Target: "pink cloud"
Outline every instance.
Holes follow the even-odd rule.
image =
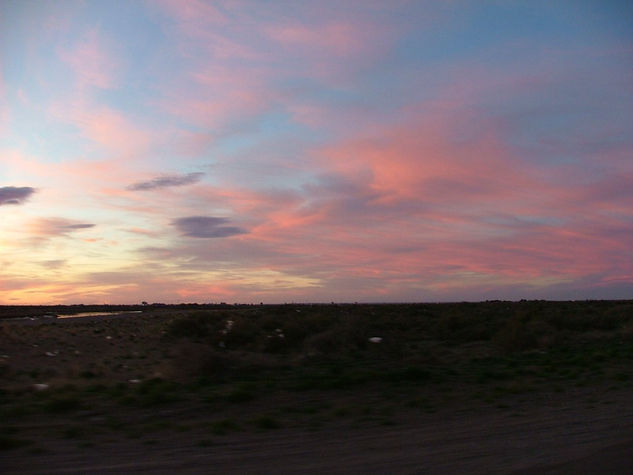
[[[270,189],[271,190],[253,190],[245,188],[200,186],[191,191],[203,203],[212,203],[219,206],[228,206],[238,214],[246,216],[264,216],[284,206],[293,206],[300,202],[301,198],[299,194],[291,191]]]
[[[542,292],[554,285],[564,286],[600,274],[618,275],[623,279],[630,275],[631,261],[621,243],[628,230],[618,227],[620,220],[606,218],[609,196],[605,202],[588,200],[597,192],[573,181],[567,183],[516,156],[494,123],[479,120],[474,134],[464,134],[463,123],[475,119],[466,116],[456,120],[433,109],[409,114],[400,124],[375,128],[369,133],[360,130],[357,137],[339,141],[339,145],[313,150],[314,168],[327,171],[319,180],[294,190],[245,190],[229,184],[221,187],[197,186],[191,192],[207,206],[227,210],[250,231],[236,240],[220,243],[211,250],[208,246],[173,243],[166,259],[194,263],[196,267],[213,269],[218,259],[238,266],[242,263],[321,281],[325,298],[335,298],[339,287],[371,300],[377,295],[426,295],[447,296],[464,289],[490,292],[507,287],[522,292]],[[236,294],[273,298],[274,291],[244,286]],[[616,182],[607,177],[597,183],[606,195]],[[626,190],[629,178],[625,174],[617,189]],[[310,295],[320,295],[312,289]]]
[[[155,137],[150,130],[139,124],[139,117],[131,118],[123,112],[112,107],[98,103],[99,99],[95,96],[95,89],[112,89],[118,87],[122,61],[113,53],[115,49],[110,39],[101,33],[99,29],[93,29],[88,31],[80,41],[68,49],[58,49],[58,53],[62,60],[68,64],[74,74],[75,86],[69,96],[60,98],[49,106],[49,112],[53,118],[75,125],[83,136],[110,153],[128,157],[142,154],[147,151]]]
[[[494,130],[488,130],[477,136],[460,140],[455,138],[460,134],[459,125],[431,112],[424,115],[417,114],[409,118],[404,124],[375,131],[373,137],[353,139],[323,150],[319,159],[335,173],[354,179],[365,176],[371,189],[380,196],[379,200],[385,203],[412,200],[444,206],[474,198],[480,203],[498,202],[500,193],[505,193],[505,200],[525,199],[524,189],[535,189],[539,187],[532,170],[519,160],[497,135]]]
[[[202,302],[211,300],[214,301],[221,299],[231,298],[240,294],[235,289],[231,289],[230,286],[224,285],[196,283],[191,282],[179,287],[174,291],[178,296],[186,301],[198,301]]]
[[[160,1],[151,3],[172,20],[165,27],[166,31],[176,44],[182,56],[192,59],[197,57],[197,51],[203,57],[219,60],[246,59],[256,59],[258,55],[252,48],[241,39],[239,34],[248,30],[241,25],[247,20],[241,9],[219,2],[210,3],[197,0],[189,2],[182,2],[175,0],[158,0]]]
[[[109,89],[116,86],[118,73],[120,66],[119,60],[112,55],[104,44],[104,40],[98,30],[93,29],[87,33],[83,39],[71,49],[67,50],[59,50],[59,54],[63,61],[69,64],[74,72],[76,81],[79,88],[83,89],[88,86]]]
[[[0,150],[5,163],[16,176],[28,176],[31,183],[38,187],[37,203],[51,210],[57,209],[54,213],[63,215],[68,206],[74,207],[80,203],[86,206],[98,203],[100,207],[122,210],[125,206],[134,207],[133,195],[124,189],[130,182],[130,177],[137,173],[129,160],[115,160],[111,159],[95,160],[87,160],[82,156],[71,158],[57,163],[41,161],[38,157],[30,156],[18,150]],[[139,212],[155,211],[155,207],[145,201],[134,204]]]
[[[543,289],[607,272],[625,277],[630,274],[631,260],[622,244],[622,236],[631,230],[617,228],[619,219],[608,220],[603,214],[606,209],[600,201],[574,200],[584,194],[595,196],[596,190],[585,190],[583,186],[544,179],[544,171],[523,161],[503,142],[505,138],[479,123],[480,133],[460,141],[453,140],[463,129],[446,118],[433,116],[437,121],[418,115],[413,115],[400,125],[383,129],[379,139],[359,139],[343,141],[338,146],[315,151],[316,161],[330,169],[331,175],[320,184],[305,187],[290,199],[268,201],[271,205],[261,206],[270,199],[259,192],[237,193],[233,190],[214,190],[215,199],[221,197],[226,206],[245,214],[257,213],[258,222],[230,256],[239,261],[241,246],[248,242],[262,246],[248,260],[269,264],[273,269],[323,279],[326,287],[339,279],[380,279],[411,289],[418,288],[447,293],[461,288],[494,289],[512,285],[526,289]],[[614,182],[610,179],[600,184],[605,193]],[[629,178],[623,176],[621,188],[626,191]],[[279,253],[270,257],[270,248]],[[372,293],[378,283],[372,281]],[[395,235],[393,230],[407,230]]]
[[[299,122],[314,124],[318,120],[323,124],[323,116],[313,104],[295,97],[280,83],[306,77],[332,84],[351,81],[367,65],[387,52],[393,43],[393,33],[387,27],[377,28],[376,20],[366,15],[354,22],[339,19],[327,9],[300,5],[293,8],[314,12],[314,20],[309,23],[286,22],[276,23],[281,16],[255,17],[253,8],[247,3],[213,3],[214,7],[196,2],[184,7],[178,2],[161,2],[156,5],[175,22],[164,29],[166,34],[176,44],[183,60],[183,69],[175,72],[172,83],[162,89],[163,97],[155,102],[165,111],[196,126],[216,129],[236,123],[242,123],[275,107],[287,109]]]
[[[273,39],[289,49],[295,49],[308,50],[321,55],[350,56],[365,52],[365,47],[372,31],[369,25],[362,27],[348,23],[332,21],[325,24],[315,25],[295,24],[272,26],[266,29],[267,34]],[[377,30],[373,30],[373,35],[377,34]]]
[[[122,113],[106,107],[101,107],[99,109],[81,112],[75,118],[75,122],[87,137],[104,147],[123,154],[128,153],[142,153],[146,151],[152,142],[152,138],[150,133],[139,128],[136,123],[126,118]]]
[[[151,5],[157,5],[167,13],[181,22],[191,25],[201,23],[223,24],[227,22],[227,17],[213,4],[199,0],[192,0],[185,2],[177,0],[153,0]]]
[[[248,119],[263,111],[270,102],[271,92],[264,89],[263,85],[245,78],[241,73],[236,73],[234,80],[228,79],[224,80],[214,79],[211,84],[199,75],[194,82],[189,85],[186,93],[181,90],[167,93],[160,105],[165,111],[191,124],[210,129],[225,126],[232,121]]]
[[[116,154],[117,158],[138,156],[146,153],[160,134],[147,129],[128,117],[122,112],[107,106],[95,105],[85,97],[81,95],[74,100],[64,103],[56,103],[51,106],[50,113],[59,119],[72,124],[80,131],[83,136],[108,152]]]
[[[367,18],[358,20],[352,23],[334,19],[316,19],[310,23],[297,23],[275,24],[263,27],[263,34],[269,38],[272,57],[276,60],[286,76],[307,77],[327,85],[337,87],[355,87],[355,81],[364,80],[363,73],[370,65],[377,62],[389,52],[393,44],[393,32],[388,28],[380,27],[375,20]],[[282,63],[279,58],[285,58]]]

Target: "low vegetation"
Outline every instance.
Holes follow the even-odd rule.
[[[399,414],[433,412],[451,404],[465,407],[484,403],[506,411],[517,398],[598,385],[614,390],[633,384],[633,301],[547,302],[541,301],[429,304],[226,306],[179,308],[146,308],[144,314],[114,319],[81,319],[23,323],[0,320],[0,417],[13,431],[0,433],[0,449],[12,450],[27,446],[36,451],[34,428],[52,426],[51,434],[86,445],[115,432],[154,443],[154,434],[169,431],[198,431],[204,444],[213,444],[211,439],[240,431],[303,427],[314,431],[328,424],[398,424]],[[81,418],[90,420],[91,432],[82,429]]]

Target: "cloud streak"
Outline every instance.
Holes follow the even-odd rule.
[[[198,238],[223,238],[247,233],[247,231],[241,228],[233,226],[225,226],[230,222],[229,218],[201,216],[191,216],[176,219],[172,221],[172,225],[176,227],[184,236]]]
[[[127,189],[131,191],[144,191],[172,187],[178,187],[193,184],[200,181],[205,174],[201,172],[196,172],[192,173],[189,173],[185,175],[165,175],[146,181],[137,182],[128,186]]]
[[[67,236],[72,233],[83,230],[94,228],[95,224],[82,222],[63,218],[52,217],[50,218],[39,218],[30,223],[30,227],[31,236],[42,238],[49,238],[59,236]]]

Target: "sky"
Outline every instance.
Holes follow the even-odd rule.
[[[57,0],[48,2],[0,0],[0,305],[29,304],[231,302],[412,302],[538,299],[633,299],[633,3],[615,0],[452,0],[440,1],[308,0],[144,1]]]

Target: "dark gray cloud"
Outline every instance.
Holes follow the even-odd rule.
[[[183,186],[198,182],[204,175],[201,171],[184,175],[166,175],[158,177],[148,181],[138,182],[127,187],[128,190],[137,191],[143,191],[171,187]]]
[[[73,230],[91,228],[95,226],[94,224],[86,224],[83,223],[79,224],[71,224],[64,226],[64,228],[71,231]]]
[[[241,228],[233,226],[225,226],[231,221],[227,218],[199,216],[192,216],[175,219],[172,223],[182,234],[189,237],[204,238],[221,238],[241,234],[245,234],[247,231]]]
[[[31,187],[17,187],[10,186],[6,187],[0,187],[0,206],[5,205],[14,205],[21,204],[29,198],[36,190]]]

